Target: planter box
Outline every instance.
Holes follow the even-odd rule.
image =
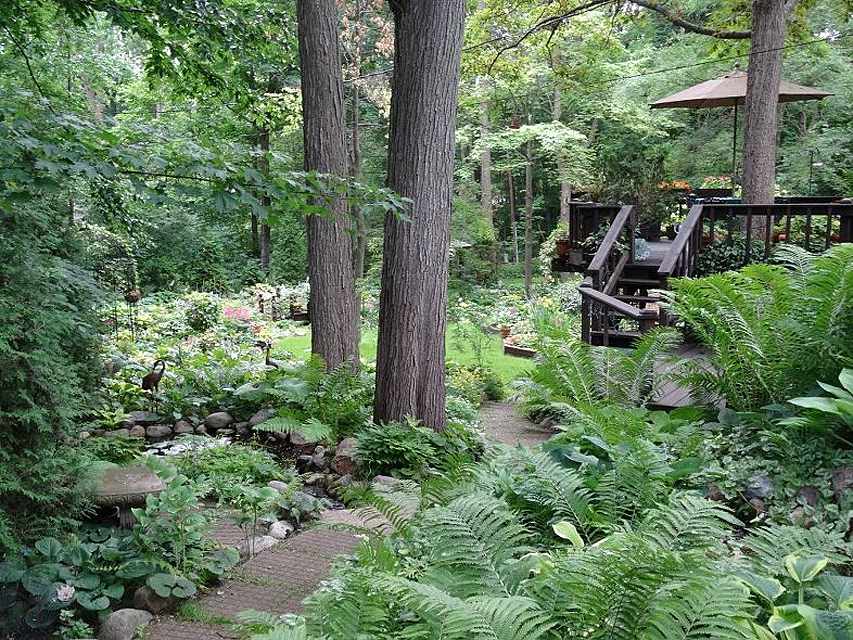
[[[536,354],[536,351],[532,349],[508,344],[504,344],[504,355],[527,358],[534,358]]]

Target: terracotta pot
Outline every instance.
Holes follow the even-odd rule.
[[[556,252],[559,257],[564,258],[568,256],[571,250],[571,242],[566,239],[556,240]]]

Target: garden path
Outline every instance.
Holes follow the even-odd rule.
[[[481,423],[488,436],[497,441],[512,446],[520,444],[530,447],[540,444],[550,438],[554,432],[530,421],[519,414],[516,407],[508,403],[485,402],[480,411],[480,417]]]
[[[343,524],[360,525],[358,517],[350,512],[328,511],[320,517],[320,526],[309,529],[283,541],[242,564],[218,587],[194,602],[192,621],[180,616],[166,616],[158,618],[147,628],[145,637],[151,640],[219,640],[239,637],[229,625],[239,612],[251,609],[277,614],[298,613],[302,610],[302,601],[318,587],[321,581],[328,577],[333,560],[340,555],[350,553],[360,540],[353,532],[328,527]],[[213,536],[223,544],[237,547],[243,536],[234,525],[223,523],[214,529]]]

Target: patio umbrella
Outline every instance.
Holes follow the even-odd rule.
[[[706,81],[652,103],[650,108],[707,108],[729,106],[734,106],[734,130],[732,152],[732,173],[733,179],[736,172],[738,106],[744,103],[747,89],[747,73],[737,68],[735,70],[718,78]],[[794,84],[783,80],[780,84],[779,95],[779,102],[790,102],[822,99],[833,94],[819,89]]]

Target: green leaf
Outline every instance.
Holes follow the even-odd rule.
[[[120,566],[116,572],[116,577],[127,579],[137,579],[156,572],[157,568],[153,563],[139,559],[133,559]]]
[[[20,581],[26,569],[25,565],[19,561],[7,561],[0,563],[0,583],[12,583]]]
[[[110,604],[109,598],[103,595],[94,596],[93,592],[82,591],[78,591],[76,595],[76,600],[81,607],[91,611],[101,611],[109,608]]]
[[[37,551],[43,555],[44,555],[48,562],[56,562],[58,561],[63,549],[62,544],[54,538],[49,537],[38,540],[34,545]]]
[[[786,556],[784,561],[786,570],[790,576],[800,584],[812,581],[827,565],[829,561],[825,556],[816,555],[805,557],[801,557],[795,554],[791,554]]]
[[[830,599],[835,608],[842,610],[853,610],[853,577],[837,575],[826,574],[819,577],[817,584],[818,588]]]
[[[749,571],[744,570],[735,572],[736,577],[740,579],[752,592],[760,596],[772,604],[775,600],[785,592],[785,587],[776,579],[758,575]]]
[[[72,579],[72,583],[75,588],[91,591],[96,589],[101,583],[100,577],[91,573],[86,573]]]
[[[194,584],[185,578],[164,573],[160,573],[149,577],[146,583],[149,587],[153,589],[158,596],[165,598],[173,597],[180,598],[188,598],[196,593],[196,588]]]
[[[851,394],[853,394],[853,369],[844,368],[839,376],[839,381],[844,388]]]
[[[806,605],[793,604],[775,608],[768,624],[769,628],[777,634],[798,629],[803,632],[791,637],[806,640],[849,640],[853,635],[853,611],[841,611],[833,612],[816,609]]]
[[[55,589],[53,584],[58,572],[58,565],[47,564],[33,566],[23,574],[21,584],[26,591],[35,596],[43,596],[52,592]]]
[[[841,415],[835,400],[829,398],[817,397],[802,397],[789,400],[790,403],[804,408],[814,409],[825,412]]]
[[[570,541],[576,548],[580,549],[585,546],[584,541],[573,524],[567,521],[561,521],[552,525],[552,528],[554,532],[559,538]]]
[[[124,585],[120,583],[113,583],[102,590],[103,594],[113,600],[118,600],[123,596],[125,589]]]

